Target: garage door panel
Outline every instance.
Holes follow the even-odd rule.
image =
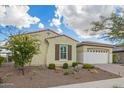
[[[108,63],[108,53],[97,53],[88,52],[84,53],[84,63],[95,64],[104,64]]]

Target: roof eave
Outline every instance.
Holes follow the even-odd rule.
[[[60,36],[56,36],[47,38],[45,39],[52,39],[57,38],[63,36],[64,36],[74,41],[78,42],[80,42],[66,35],[58,35]]]
[[[86,46],[95,46],[102,47],[106,47],[113,48],[115,46],[103,45],[98,44],[100,45],[94,44],[79,44],[81,45],[77,45],[77,47]]]

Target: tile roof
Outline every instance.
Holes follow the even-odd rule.
[[[78,47],[85,45],[90,46],[94,46],[107,47],[111,47],[109,48],[115,47],[113,45],[109,44],[100,43],[96,42],[86,41],[84,42],[80,42],[82,43],[77,44],[77,48]]]
[[[113,52],[124,52],[124,48],[120,47],[114,47],[113,50]]]

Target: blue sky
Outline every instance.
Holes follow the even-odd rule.
[[[33,16],[38,16],[36,17],[41,18],[41,22],[45,25],[45,28],[50,28],[54,30],[55,32],[56,30],[56,28],[52,27],[49,26],[49,22],[47,21],[52,20],[53,16],[54,18],[56,8],[55,7],[54,5],[48,5],[50,6],[46,5],[48,6],[43,5],[45,6],[41,5],[40,6],[34,5],[36,6],[28,6],[30,7],[29,14]],[[79,38],[79,37],[73,30],[75,29],[69,29],[71,28],[67,27],[63,24],[61,25],[61,29],[62,29],[64,33],[62,34],[65,34],[79,41],[90,41],[99,42],[108,43],[112,43],[110,41],[106,41],[106,40],[93,37],[94,38]],[[35,27],[32,27],[33,31],[37,30],[41,30],[39,28],[38,29],[36,25]]]
[[[55,11],[57,10],[55,6],[53,5],[32,5],[27,7],[29,7],[29,10],[27,12],[30,16],[39,18],[41,20],[36,24],[30,24],[32,25],[28,28],[24,28],[21,30],[30,31],[28,32],[35,31],[36,31],[49,28],[50,29],[51,29],[57,32],[57,27],[55,26],[50,26],[50,22],[51,22],[54,17],[55,19]],[[86,38],[80,38],[75,31],[76,30],[72,28],[65,25],[63,21],[64,19],[64,17],[61,17],[61,25],[59,25],[59,26],[63,32],[62,34],[65,34],[79,41],[92,41],[97,42],[108,43],[112,43],[108,41],[106,41],[103,39],[98,39],[94,37]],[[42,23],[44,26],[43,28],[39,28],[38,25],[38,23]],[[5,37],[0,37],[0,40],[3,40],[4,38]]]
[[[55,7],[54,5],[48,5],[50,6],[46,5],[47,6],[43,5],[38,5],[40,6],[34,5],[36,6],[28,6],[30,7],[29,14],[33,16],[38,16],[36,17],[41,18],[41,22],[45,25],[45,28],[50,28],[54,30],[55,32],[56,30],[56,28],[52,27],[49,26],[49,22],[47,21],[52,20],[53,16],[54,18],[56,8]],[[69,29],[71,28],[67,27],[63,24],[62,23],[61,27],[64,33],[62,34],[65,34],[79,41],[90,41],[99,42],[108,43],[112,43],[108,41],[103,40],[105,39],[94,38],[96,37],[90,38],[77,38],[79,37],[73,30],[75,29]],[[39,30],[41,29],[36,27],[38,26],[32,26],[33,31],[38,30]]]

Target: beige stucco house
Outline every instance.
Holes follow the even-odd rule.
[[[40,41],[40,49],[38,54],[34,56],[32,60],[31,65],[35,66],[44,65],[48,66],[51,63],[53,63],[57,66],[62,66],[64,62],[65,63],[69,63],[67,64],[72,65],[72,62],[86,63],[91,64],[105,64],[112,63],[112,50],[113,46],[112,45],[99,43],[93,42],[82,42],[80,43],[77,41],[68,36],[64,35],[61,35],[51,30],[47,29],[48,30],[44,30],[35,32],[27,33],[34,37]]]
[[[77,41],[73,39],[72,38],[65,35],[61,35],[55,32],[48,29],[46,30],[44,30],[35,32],[27,33],[34,37],[40,41],[40,49],[38,54],[36,56],[35,54],[32,60],[31,65],[35,66],[44,65],[48,66],[51,62],[52,63],[56,64],[56,66],[62,66],[63,63],[68,63],[70,65],[73,63],[71,62],[76,62],[76,49]]]
[[[112,50],[113,46],[112,45],[99,43],[93,42],[82,42],[78,44],[77,45],[77,61],[81,63],[96,64],[105,64],[112,63]]]

